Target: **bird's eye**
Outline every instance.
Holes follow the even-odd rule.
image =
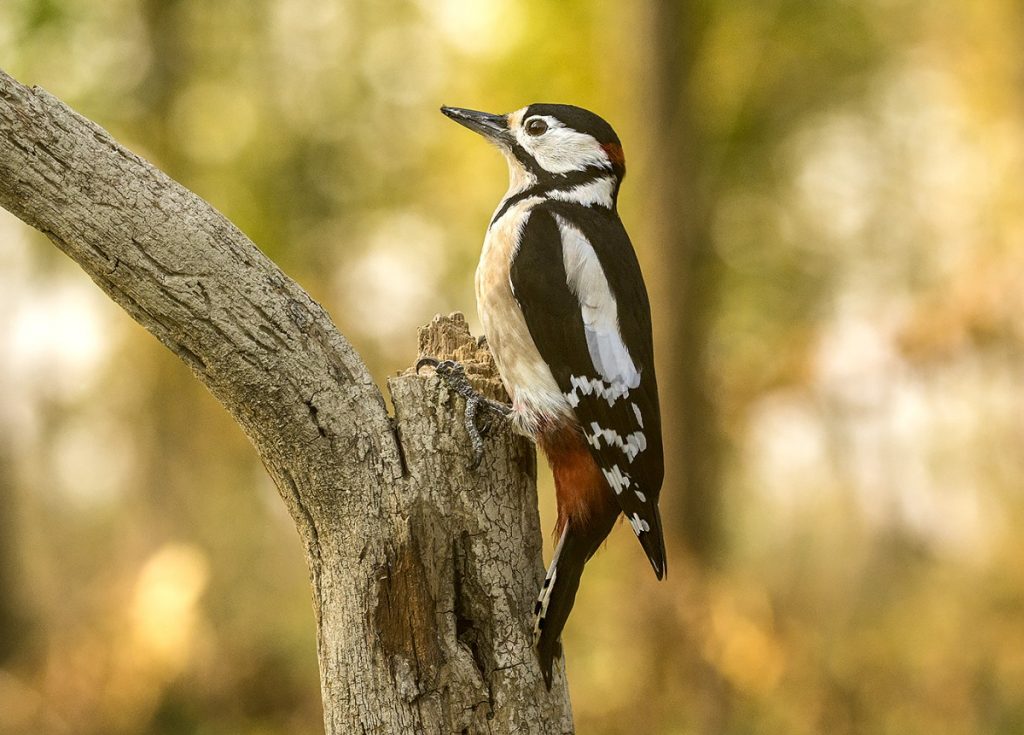
[[[525,128],[526,132],[531,136],[540,136],[548,130],[548,124],[543,119],[537,118],[527,121]]]

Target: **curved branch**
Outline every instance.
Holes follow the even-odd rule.
[[[310,466],[343,466],[373,453],[378,464],[396,477],[401,473],[399,455],[382,398],[362,361],[317,303],[208,203],[114,141],[106,132],[40,88],[26,88],[0,70],[0,205],[44,233],[126,311],[190,366],[196,375],[239,421],[264,458],[306,456]],[[338,497],[332,492],[328,497],[286,498],[299,524],[308,523],[308,512],[299,506]],[[332,441],[320,448],[316,444],[328,424]]]

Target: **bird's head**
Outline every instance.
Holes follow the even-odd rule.
[[[588,179],[614,177],[615,189],[625,174],[625,162],[621,144],[612,127],[598,115],[577,106],[558,104],[533,104],[508,114],[500,115],[459,108],[442,107],[441,111],[451,119],[480,134],[500,148],[508,160],[512,189],[523,189],[533,186],[558,185],[569,180],[579,181]]]

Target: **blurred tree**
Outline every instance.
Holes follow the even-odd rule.
[[[4,437],[0,437],[0,667],[4,666],[18,652],[24,653],[30,630],[30,617],[25,609],[24,584],[22,577],[21,553],[18,512],[17,490],[13,475],[14,468],[8,444]]]
[[[653,195],[650,214],[659,229],[654,233],[661,243],[658,275],[665,298],[661,311],[662,349],[667,353],[662,411],[666,418],[667,477],[676,487],[679,497],[666,524],[676,532],[685,549],[704,564],[713,564],[721,550],[721,442],[718,429],[715,384],[710,378],[709,345],[715,319],[721,276],[710,233],[715,182],[711,180],[708,138],[700,121],[700,82],[698,75],[714,4],[708,0],[671,0],[650,3],[653,104],[650,146],[659,154],[649,190]]]

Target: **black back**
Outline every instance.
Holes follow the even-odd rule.
[[[595,393],[587,396],[576,390],[579,403],[574,409],[596,463],[607,472],[617,472],[628,478],[629,485],[615,496],[623,513],[648,525],[649,529],[637,535],[659,578],[665,573],[665,554],[657,502],[663,479],[664,465],[657,383],[654,365],[649,302],[636,256],[624,227],[613,210],[550,200],[534,207],[523,230],[509,277],[532,338],[563,393],[573,392],[573,376],[602,379],[589,353],[579,299],[569,288],[563,260],[561,235],[555,217],[560,214],[587,237],[599,259],[617,305],[620,333],[641,376],[639,385],[625,396],[611,402]],[[596,429],[615,429],[622,437],[639,430],[646,436],[646,448],[630,462],[621,450],[601,439]]]

